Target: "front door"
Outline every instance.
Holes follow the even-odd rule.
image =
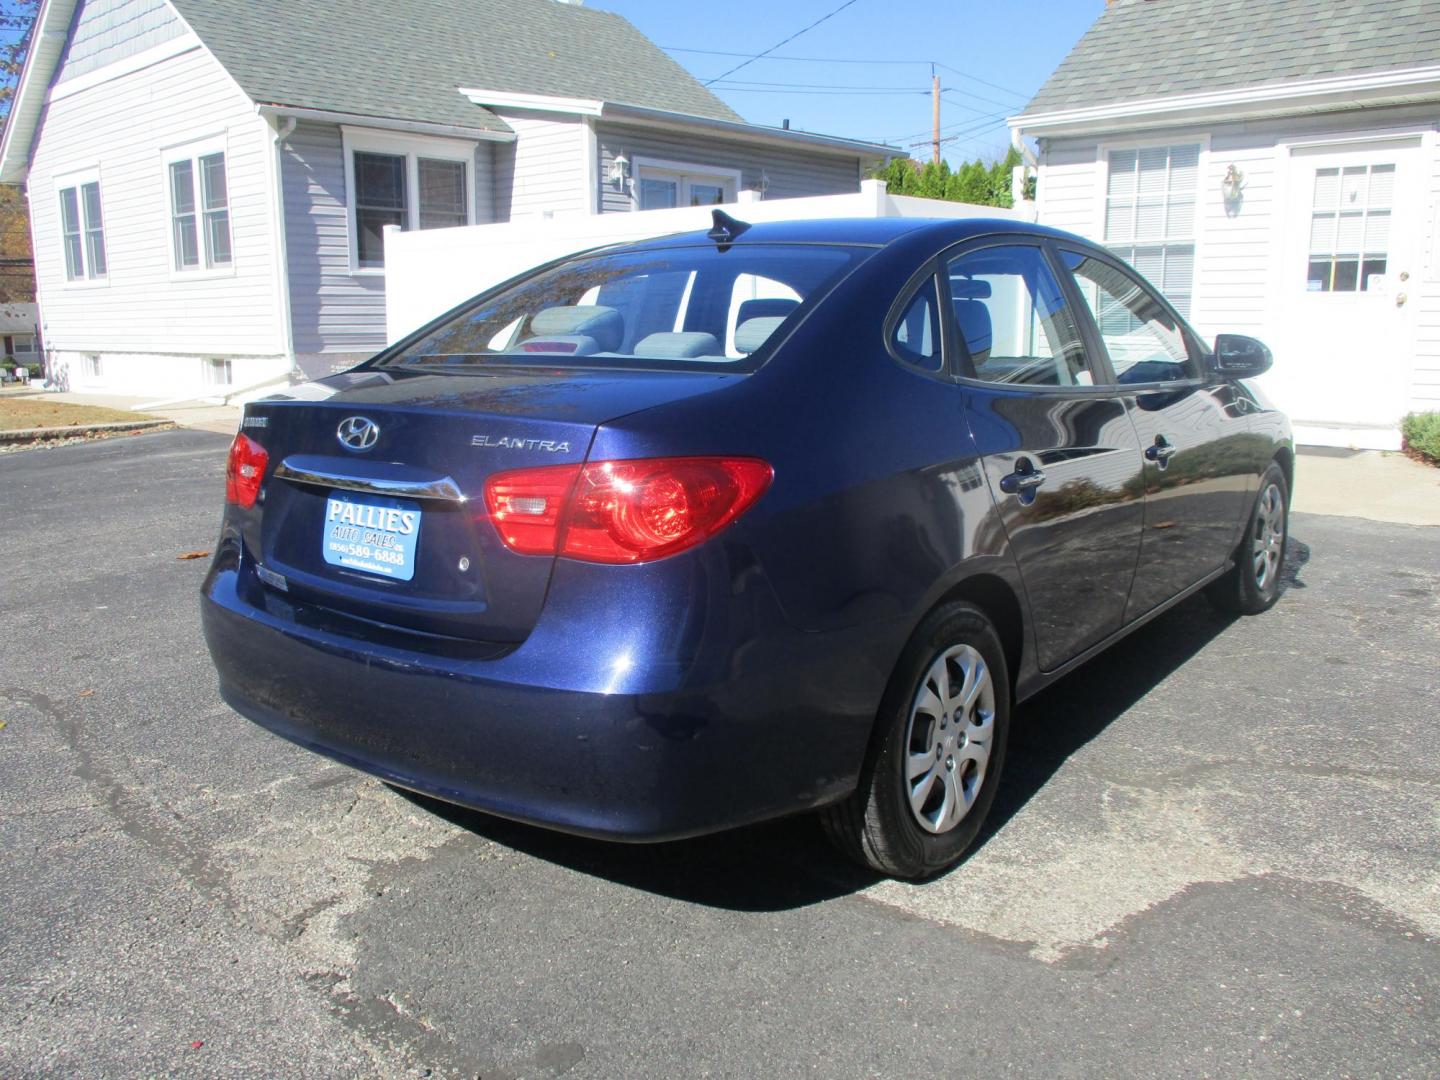
[[[968,250],[947,262],[955,336],[960,340],[967,422],[978,444],[990,451],[983,462],[999,517],[1019,569],[1032,620],[1041,670],[1052,671],[1120,628],[1138,556],[1143,512],[1142,456],[1123,392],[1097,387],[1097,372],[1045,250],[1037,244],[1002,243]]]
[[[1127,622],[1144,615],[1224,565],[1236,547],[1256,478],[1268,462],[1270,446],[1250,433],[1245,397],[1232,383],[1207,374],[1198,345],[1175,312],[1131,270],[1102,252],[1062,249],[1061,256],[1090,315],[1117,391],[1125,395],[1144,459],[1145,523],[1139,561],[1125,617]]]
[[[1279,284],[1280,331],[1273,343],[1277,363],[1260,383],[1297,425],[1323,425],[1338,429],[1394,428],[1405,411],[1414,353],[1414,297],[1418,286],[1415,238],[1423,232],[1418,184],[1419,138],[1293,150],[1290,160],[1284,245]]]

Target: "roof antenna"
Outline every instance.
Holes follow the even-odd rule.
[[[716,243],[721,254],[728,250],[733,241],[750,228],[752,224],[736,219],[718,208],[712,210],[713,226],[707,233],[707,238]]]

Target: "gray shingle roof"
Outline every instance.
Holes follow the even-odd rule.
[[[1247,86],[1274,85],[1329,77],[1440,64],[1440,3],[1435,0],[1186,0],[1119,0],[1107,8],[1028,104],[1025,113],[1030,114]]]
[[[172,0],[176,8],[249,96],[259,102],[396,119],[434,122],[471,128],[507,130],[502,120],[458,94],[457,87],[597,99],[735,121],[741,118],[618,14],[547,0],[290,0],[274,4],[243,0]]]

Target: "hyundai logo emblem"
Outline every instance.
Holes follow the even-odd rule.
[[[356,415],[342,420],[337,429],[337,440],[347,449],[354,451],[367,451],[377,443],[380,430],[378,425],[368,418]]]

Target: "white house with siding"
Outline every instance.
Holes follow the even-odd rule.
[[[1398,421],[1408,412],[1440,409],[1440,13],[1434,0],[1359,0],[1339,5],[1320,0],[1114,0],[1011,125],[1015,142],[1037,141],[1037,211],[1040,222],[1091,236],[1126,257],[1169,294],[1205,336],[1228,331],[1257,336],[1273,348],[1276,365],[1258,384],[1294,419],[1301,443],[1387,449],[1399,447]]]
[[[0,182],[25,184],[30,207],[42,330],[50,371],[69,387],[168,397],[233,395],[298,371],[313,376],[350,365],[385,345],[385,226],[417,230],[733,201],[743,191],[768,199],[850,193],[894,148],[746,123],[621,17],[560,0],[413,0],[399,8],[379,0],[292,0],[280,6],[240,0],[43,0],[0,151]]]

